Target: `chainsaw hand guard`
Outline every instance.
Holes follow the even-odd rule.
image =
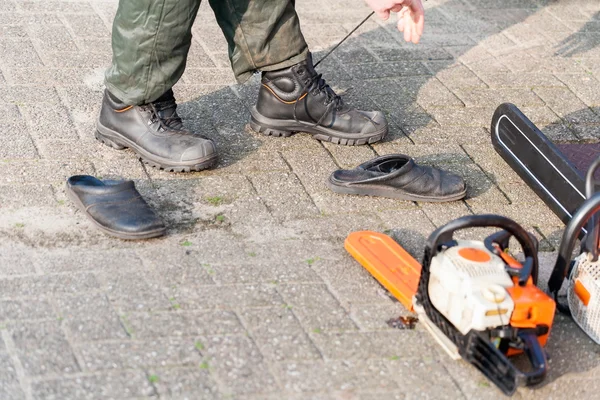
[[[565,228],[559,249],[559,253],[548,284],[550,292],[557,296],[563,282],[567,276],[568,271],[568,267],[571,263],[572,255],[578,235],[584,226],[600,209],[600,192],[590,197],[576,212]],[[564,312],[564,306],[558,308]]]

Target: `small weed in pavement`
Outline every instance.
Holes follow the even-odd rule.
[[[207,196],[206,201],[212,205],[217,206],[221,205],[223,202],[224,198],[220,196],[216,196],[212,197],[208,197]]]

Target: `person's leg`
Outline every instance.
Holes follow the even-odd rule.
[[[219,23],[228,41],[231,64],[238,81],[243,82],[258,70],[263,72],[257,104],[251,111],[252,117],[249,125],[256,131],[272,136],[288,136],[299,131],[312,133],[316,139],[347,145],[360,145],[380,141],[388,133],[388,126],[383,113],[376,111],[359,111],[345,104],[315,71],[310,53],[300,29],[299,19],[294,7],[295,0],[209,0]]]
[[[152,102],[169,90],[180,78],[184,71],[192,37],[191,29],[201,1],[197,0],[120,0],[113,25],[112,38],[113,59],[111,67],[106,71],[105,82],[107,89],[124,103],[131,105],[138,105]]]
[[[183,74],[191,41],[191,28],[200,4],[200,0],[120,0],[113,27],[113,62],[106,74],[106,87],[97,127],[96,139],[116,149],[130,148],[145,162],[153,166],[167,170],[181,172],[193,170],[198,171],[215,165],[217,158],[216,149],[212,141],[186,131],[176,111],[177,105],[171,88]]]
[[[294,7],[295,0],[209,0],[218,22],[228,42],[230,59],[233,71],[238,81],[243,82],[252,76],[257,70],[266,71],[271,71],[291,66],[305,60],[308,53],[308,47],[300,29],[300,23]]]

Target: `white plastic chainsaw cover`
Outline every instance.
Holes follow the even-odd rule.
[[[512,279],[505,270],[505,264],[503,260],[485,248],[483,242],[473,241],[458,241],[459,244],[437,254],[432,260],[430,268],[429,295],[433,306],[451,322],[462,334],[466,334],[472,329],[480,331],[508,324],[514,308],[514,303],[506,289],[514,285]],[[476,254],[478,257],[469,257],[468,254]]]
[[[593,262],[589,253],[583,253],[576,258],[568,281],[567,294],[569,308],[575,321],[591,339],[600,344],[600,281],[600,260]],[[576,284],[579,280],[579,289],[576,291]],[[588,304],[586,306],[582,297],[586,298]],[[581,295],[584,291],[584,296]]]

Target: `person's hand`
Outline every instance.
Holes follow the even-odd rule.
[[[418,43],[423,33],[424,23],[424,9],[421,0],[365,0],[366,2],[382,20],[387,20],[392,12],[398,13],[398,30],[404,33],[404,39],[408,42]]]

